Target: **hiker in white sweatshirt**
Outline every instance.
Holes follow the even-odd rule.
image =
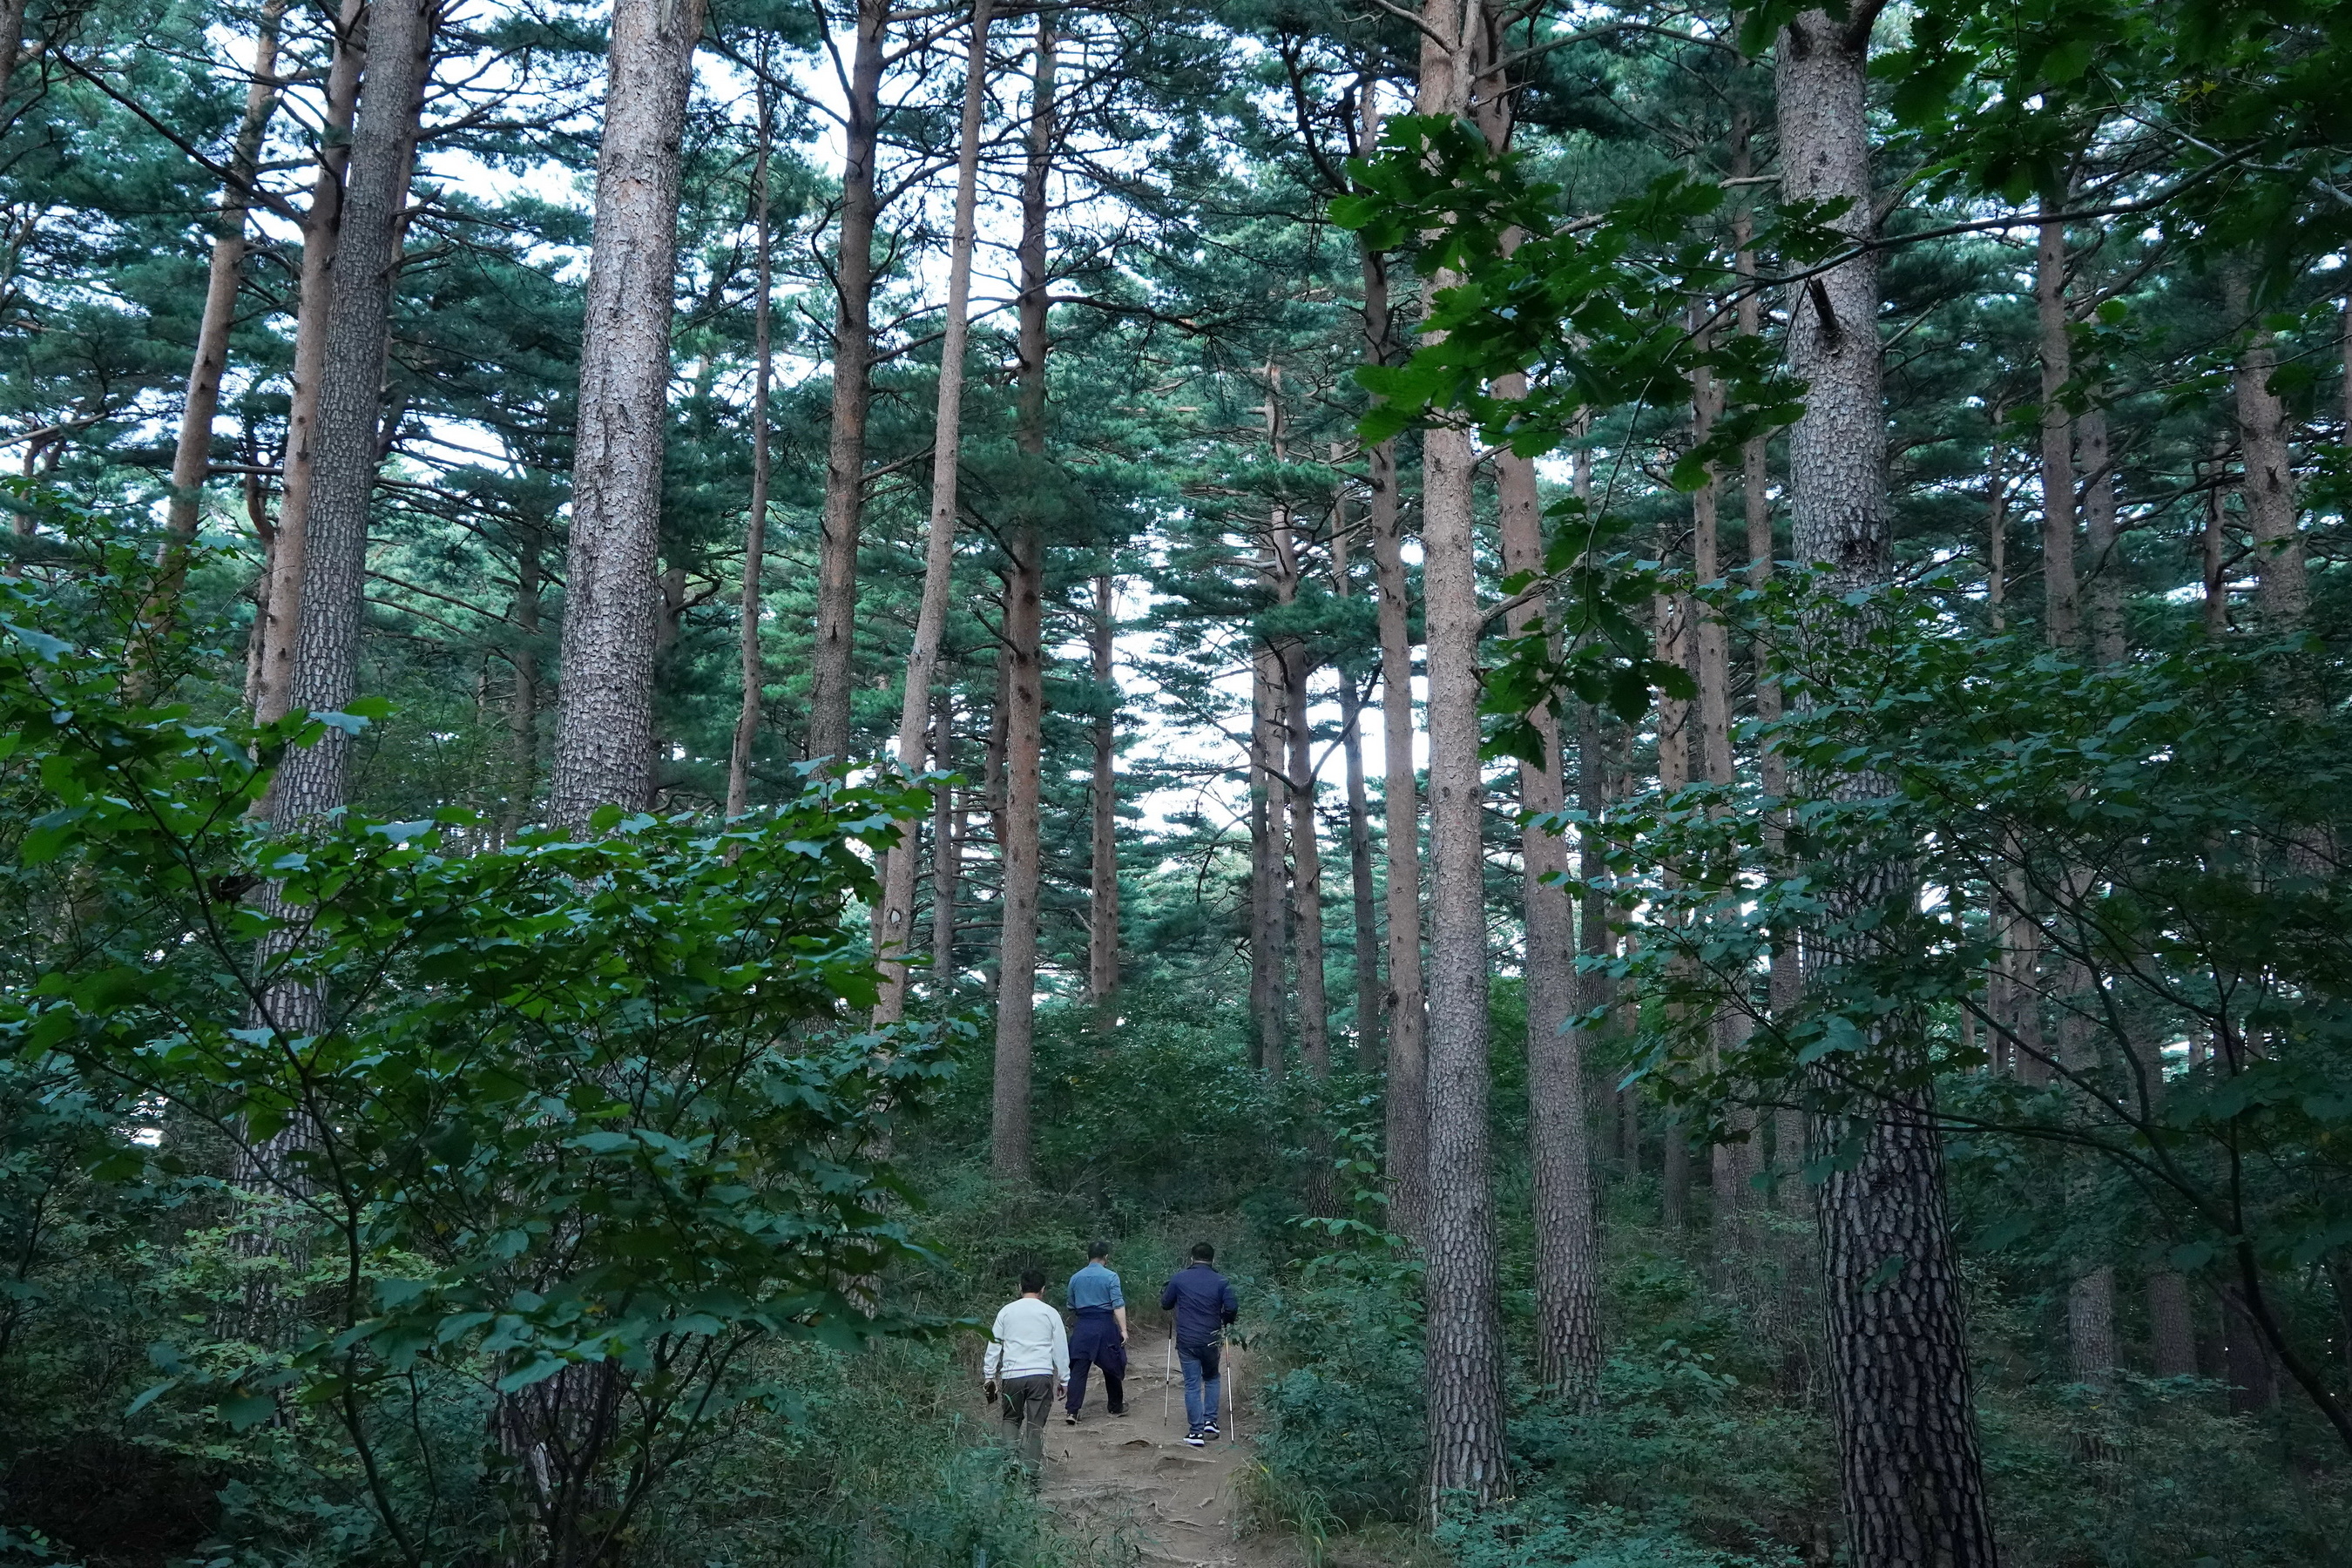
[[[1024,1470],[1034,1479],[1041,1469],[1045,1423],[1067,1383],[1070,1368],[1067,1336],[1061,1314],[1043,1300],[1045,1279],[1043,1270],[1032,1267],[1022,1274],[1020,1298],[999,1310],[983,1362],[983,1389],[987,1397],[1001,1398],[1007,1439],[1013,1446]]]

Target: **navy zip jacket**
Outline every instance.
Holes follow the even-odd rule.
[[[1238,1314],[1238,1301],[1231,1284],[1207,1262],[1195,1262],[1174,1276],[1162,1292],[1161,1308],[1175,1311],[1175,1339],[1182,1347],[1204,1344],[1216,1338],[1222,1326],[1234,1322]]]

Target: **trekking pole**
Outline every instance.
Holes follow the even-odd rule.
[[[1171,1325],[1168,1344],[1166,1367],[1163,1373],[1163,1430],[1168,1426],[1170,1405],[1170,1394],[1173,1377],[1174,1361],[1173,1330]]]

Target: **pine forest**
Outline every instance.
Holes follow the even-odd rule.
[[[0,1568],[2331,1568],[2352,1561],[2352,2],[2332,0],[0,0]]]

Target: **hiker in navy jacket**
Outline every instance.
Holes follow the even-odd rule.
[[[1222,1331],[1238,1318],[1238,1300],[1229,1281],[1212,1266],[1215,1249],[1203,1240],[1192,1247],[1192,1265],[1172,1277],[1162,1293],[1161,1307],[1174,1312],[1174,1341],[1185,1379],[1185,1399],[1188,1425],[1187,1446],[1198,1447],[1221,1435],[1216,1421],[1221,1411],[1221,1369]]]

